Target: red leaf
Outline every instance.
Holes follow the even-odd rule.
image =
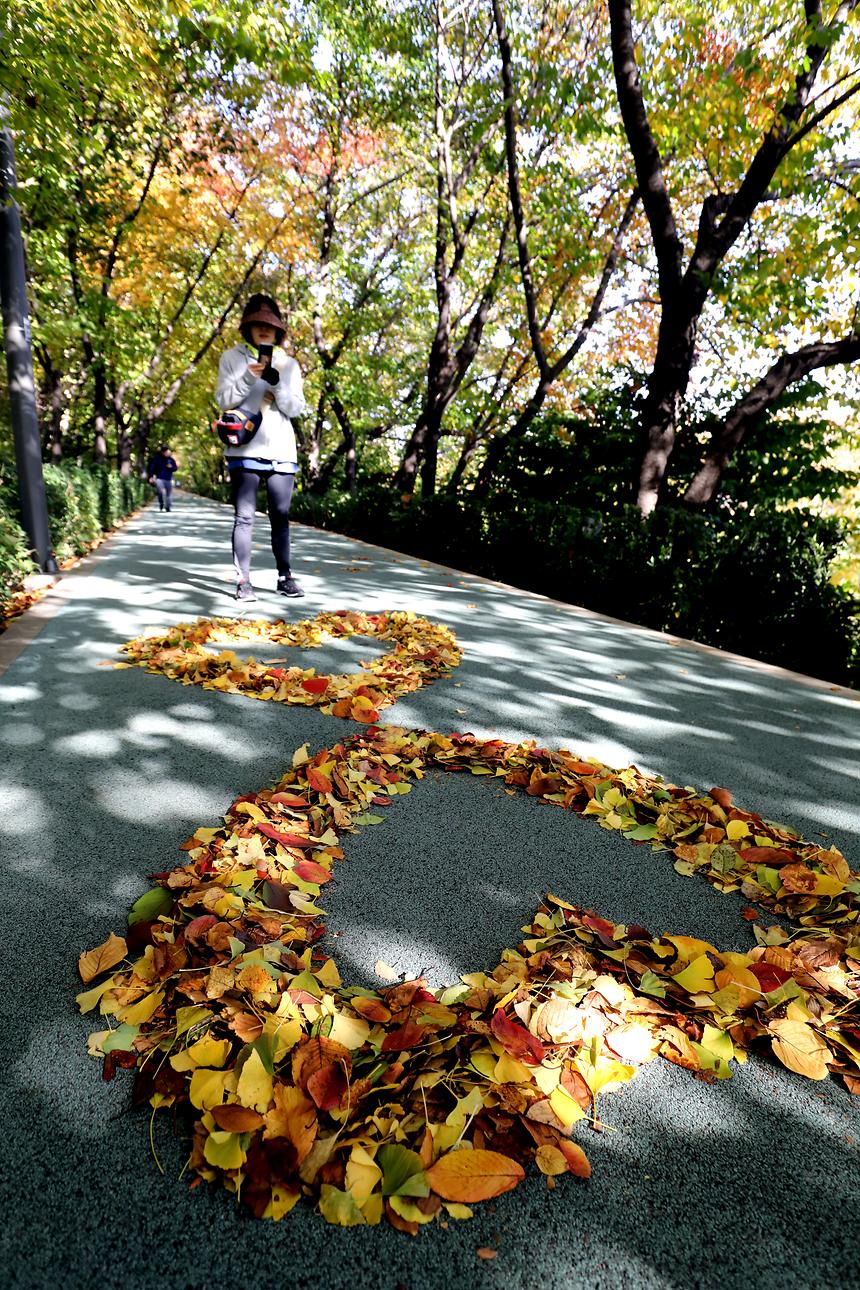
[[[257,823],[257,829],[266,836],[287,846],[302,848],[312,848],[316,843],[316,839],[300,834],[285,832],[266,822]]]
[[[740,850],[740,856],[746,862],[752,864],[761,864],[776,868],[781,868],[797,860],[797,855],[785,848],[775,847],[753,846]]]
[[[219,920],[216,916],[211,914],[200,916],[192,920],[187,926],[185,930],[185,940],[189,941],[193,944],[197,944],[204,940],[206,934]]]
[[[757,979],[763,991],[768,993],[776,989],[792,977],[790,972],[771,963],[762,961],[751,964],[749,969]]]
[[[301,685],[303,689],[312,694],[321,694],[328,688],[329,682],[329,678],[325,676],[317,676],[302,681]]]
[[[616,943],[614,939],[615,927],[612,923],[592,913],[587,913],[582,920],[583,924],[590,929],[596,932],[599,938],[603,944],[610,948],[616,947]]]
[[[382,1051],[386,1052],[401,1051],[414,1047],[423,1042],[428,1028],[422,1027],[411,1021],[407,1021],[404,1025],[388,1034],[382,1044]]]
[[[339,1106],[348,1088],[348,1079],[343,1065],[339,1063],[329,1063],[323,1066],[308,1078],[306,1087],[309,1095],[320,1110],[330,1110]]]
[[[306,809],[309,805],[307,799],[293,794],[277,792],[271,795],[270,802],[288,807]]]
[[[493,1015],[491,1026],[493,1033],[508,1053],[525,1064],[540,1065],[545,1058],[545,1051],[541,1042],[519,1022],[512,1021],[502,1008],[497,1008]]]
[[[332,876],[329,870],[323,866],[311,860],[302,860],[293,866],[293,871],[297,877],[304,881],[320,885],[330,881]]]

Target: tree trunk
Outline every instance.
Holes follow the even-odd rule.
[[[693,306],[686,310],[664,307],[658,337],[657,350],[641,418],[643,449],[637,491],[637,505],[644,516],[650,514],[657,505],[665,482],[667,465],[675,443],[679,415],[689,381],[695,354],[696,333],[700,307]]]
[[[62,421],[65,405],[62,375],[59,370],[46,360],[47,355],[40,355],[45,378],[41,389],[45,432],[43,443],[43,455],[52,464],[59,465],[63,456],[63,434]]]
[[[477,449],[480,440],[479,435],[475,429],[470,429],[465,435],[462,449],[454,469],[446,483],[445,492],[456,493],[462,482],[465,472]]]
[[[107,392],[105,375],[103,366],[100,361],[96,363],[93,375],[94,385],[93,399],[94,419],[93,425],[94,429],[92,454],[94,463],[98,465],[104,464],[107,458],[106,418],[107,408]]]

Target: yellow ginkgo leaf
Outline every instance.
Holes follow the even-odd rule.
[[[189,1097],[193,1106],[200,1110],[208,1110],[223,1103],[226,1096],[228,1079],[235,1084],[235,1077],[232,1073],[219,1070],[197,1069],[192,1073],[189,1089]]]
[[[671,979],[691,994],[712,990],[714,979],[714,966],[706,954],[701,954],[691,962]]]
[[[262,1112],[267,1110],[273,1098],[273,1079],[265,1068],[258,1052],[255,1048],[244,1062],[237,1086],[237,1098],[241,1105]]]
[[[275,1184],[272,1188],[271,1199],[263,1212],[263,1217],[279,1221],[291,1211],[301,1197],[301,1191]]]
[[[577,1101],[573,1098],[559,1085],[552,1090],[549,1096],[550,1105],[553,1111],[568,1132],[575,1123],[584,1118],[585,1113]]]
[[[240,1168],[246,1158],[246,1153],[242,1146],[240,1135],[222,1131],[216,1130],[211,1132],[206,1139],[204,1146],[204,1155],[207,1162],[214,1166],[227,1170]]]
[[[116,1014],[121,1021],[130,1025],[139,1025],[151,1019],[153,1015],[164,1000],[164,991],[154,991],[135,1003],[119,1010]]]
[[[352,1149],[346,1168],[345,1180],[347,1189],[353,1196],[359,1206],[363,1206],[382,1178],[382,1171],[364,1147],[356,1144]]]
[[[170,1063],[174,1070],[181,1072],[193,1070],[200,1066],[211,1067],[222,1067],[230,1052],[231,1044],[228,1039],[220,1040],[210,1036],[205,1036],[180,1053],[176,1054],[170,1058]]]

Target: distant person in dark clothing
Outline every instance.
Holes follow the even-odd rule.
[[[161,511],[170,511],[172,502],[173,476],[178,468],[177,463],[171,454],[171,450],[166,444],[162,444],[157,452],[151,458],[148,465],[147,472],[149,483],[155,486]]]

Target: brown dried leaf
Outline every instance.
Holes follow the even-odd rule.
[[[82,953],[79,957],[78,963],[79,971],[82,980],[86,985],[97,976],[113,967],[125,957],[128,951],[125,939],[111,933],[105,942],[93,949]]]

